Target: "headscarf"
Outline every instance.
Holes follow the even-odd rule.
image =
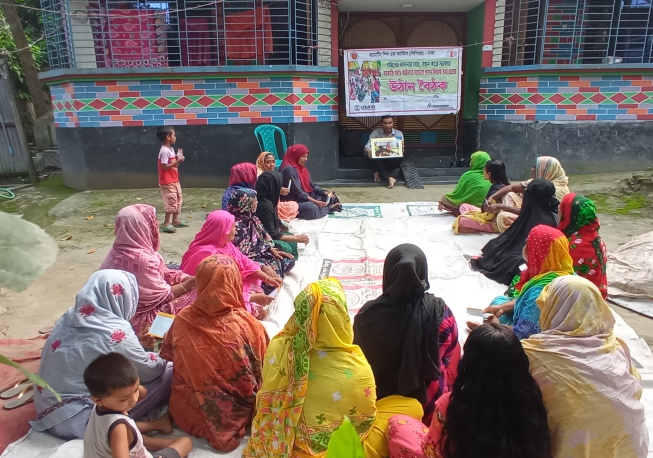
[[[569,247],[567,238],[558,229],[544,225],[537,225],[529,234],[526,243],[526,250],[528,258],[527,269],[521,273],[520,279],[514,287],[518,295],[514,307],[512,315],[505,315],[499,318],[503,324],[512,325],[514,331],[518,338],[523,339],[535,333],[540,332],[540,314],[535,302],[544,287],[560,276],[573,275],[572,259],[569,254]]]
[[[331,435],[340,425],[347,414],[362,440],[369,434],[376,415],[376,397],[373,373],[360,348],[352,343],[353,333],[342,285],[332,277],[309,284],[295,299],[295,311],[282,332],[273,339],[266,354],[263,371],[263,387],[257,397],[256,415],[252,425],[252,434],[244,454],[246,458],[269,456],[305,456],[324,457]]]
[[[508,230],[486,244],[482,251],[482,257],[471,261],[472,267],[489,278],[505,285],[510,285],[514,277],[520,273],[519,266],[524,263],[522,256],[522,251],[529,233],[536,226],[542,224],[553,227],[557,226],[556,215],[559,203],[554,197],[555,189],[553,183],[542,179],[535,179],[529,183],[524,195],[524,199],[520,214]]]
[[[308,148],[302,144],[296,144],[290,147],[289,147],[284,156],[280,169],[287,166],[293,167],[298,173],[303,191],[310,194],[313,190],[311,184],[311,178],[308,169],[304,166],[299,165],[298,160],[304,155],[309,153]]]
[[[615,319],[596,286],[587,280],[577,276],[564,276],[555,280],[544,289],[537,301],[541,314],[541,332],[521,342],[531,362],[531,372],[541,389],[551,431],[553,456],[573,456],[598,458],[627,457],[646,457],[648,452],[648,433],[643,405],[639,400],[642,393],[636,369],[632,367],[629,349],[625,343],[613,335]]]
[[[263,227],[259,219],[253,211],[257,195],[256,191],[250,190],[240,189],[234,192],[230,199],[226,210],[235,217],[236,229],[235,237],[232,242],[243,254],[251,259],[268,251],[275,245],[272,239]]]
[[[257,172],[257,176],[259,176],[263,173],[266,172],[264,163],[267,155],[273,155],[272,153],[265,151],[259,154],[256,162]]]
[[[84,369],[98,356],[111,352],[121,353],[134,363],[142,383],[153,381],[162,375],[167,363],[155,354],[144,351],[129,322],[136,312],[139,297],[136,277],[128,272],[107,269],[94,272],[85,285],[77,294],[74,307],[69,308],[56,323],[44,346],[38,375],[46,381],[63,399],[59,403],[52,392],[46,389],[35,391],[35,402],[38,415],[32,426],[38,431],[43,431],[56,425],[78,413],[84,408],[93,404],[83,378]]]
[[[245,311],[241,276],[233,259],[222,255],[213,255],[201,261],[196,272],[197,300],[178,314],[166,337],[161,354],[172,359],[174,363],[173,383],[170,410],[177,424],[186,431],[193,432],[201,431],[214,448],[226,453],[237,448],[252,417],[257,393],[261,386],[263,361],[268,341],[265,329],[252,315]]]
[[[160,243],[158,222],[156,218],[156,211],[154,207],[146,204],[136,204],[125,207],[118,212],[115,222],[115,240],[113,245],[99,269],[115,269],[127,271],[136,276],[139,292],[138,314],[145,313],[174,298],[170,284],[179,283],[185,275],[181,272],[168,269],[162,256],[157,252]]]
[[[222,210],[226,210],[228,202],[234,192],[238,189],[244,188],[245,189],[254,189],[256,184],[258,174],[257,173],[257,166],[251,163],[240,163],[232,166],[230,173],[229,185],[224,194],[222,200]]]
[[[210,213],[207,218],[200,231],[196,234],[195,238],[182,258],[180,269],[185,272],[190,274],[194,274],[197,268],[206,257],[217,254],[229,256],[234,259],[239,267],[242,277],[245,278],[261,269],[259,265],[245,256],[234,246],[232,242],[227,242],[227,238],[234,224],[235,220],[234,216],[225,211],[218,210]]]
[[[486,152],[478,151],[471,155],[470,170],[464,173],[460,178],[456,187],[452,192],[445,195],[448,200],[455,205],[459,205],[466,203],[479,207],[481,207],[491,185],[489,181],[484,178],[483,172],[485,164],[492,159]]]
[[[417,399],[422,404],[427,403],[427,388],[431,382],[439,379],[440,369],[438,327],[443,318],[445,309],[444,301],[426,292],[430,287],[428,280],[428,268],[426,256],[420,248],[411,244],[402,244],[390,251],[385,260],[383,272],[383,294],[378,298],[365,304],[356,316],[354,322],[355,343],[359,345],[373,370],[377,386],[377,397],[381,399],[395,394]]]
[[[277,211],[280,194],[281,189],[283,185],[283,177],[280,172],[273,171],[263,173],[259,178],[256,187],[258,202],[256,213],[261,221],[268,221],[272,219],[275,227],[271,228],[266,227],[267,232],[271,234],[279,232],[281,224]],[[272,214],[272,218],[268,217]]]
[[[560,203],[560,222],[558,228],[568,237],[570,245],[570,254],[574,262],[574,269],[575,273],[589,280],[597,286],[604,299],[607,297],[608,291],[607,270],[606,266],[607,258],[607,250],[599,234],[600,225],[594,203],[589,199],[581,195],[570,193]]]
[[[535,173],[536,178],[540,178],[545,179],[553,183],[555,187],[555,197],[560,201],[570,192],[568,185],[569,180],[557,158],[546,156],[541,156],[536,159]]]

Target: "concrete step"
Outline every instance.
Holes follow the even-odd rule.
[[[371,177],[368,179],[340,179],[317,182],[318,186],[323,187],[327,189],[337,187],[387,187],[387,183],[375,183]],[[455,184],[459,181],[459,176],[439,176],[435,177],[421,177],[423,184],[428,185],[436,185]],[[397,180],[396,186],[404,186],[405,182],[402,180]]]
[[[417,170],[420,177],[423,180],[430,177],[455,177],[456,181],[462,174],[468,170],[467,168],[432,167],[426,168],[422,167],[418,167]],[[337,179],[358,179],[363,180],[368,179],[373,175],[374,171],[368,168],[340,168],[337,173]]]
[[[434,155],[424,156],[418,156],[413,155],[408,156],[418,168],[443,167],[451,167],[456,161],[456,156],[452,155],[438,156]],[[353,157],[339,157],[339,168],[342,169],[370,168],[370,160],[365,156],[357,156]]]

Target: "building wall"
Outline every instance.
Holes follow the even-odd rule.
[[[115,127],[177,125],[250,124],[314,122],[329,122],[338,120],[337,79],[329,77],[284,76],[256,77],[187,77],[171,79],[114,80],[76,81],[53,84],[50,88],[56,126],[61,128],[82,127]]]
[[[653,120],[653,75],[616,75],[595,75],[507,76],[482,78],[480,87],[479,120],[529,121],[634,121]]]

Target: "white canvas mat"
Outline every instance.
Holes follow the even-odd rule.
[[[346,290],[352,315],[368,299],[380,294],[382,263],[389,250],[402,243],[412,243],[417,245],[428,255],[430,292],[443,298],[455,315],[460,331],[461,343],[467,338],[466,320],[479,320],[466,314],[466,307],[483,308],[507,288],[469,270],[465,255],[479,255],[481,248],[494,236],[485,234],[454,235],[451,229],[453,217],[437,210],[437,204],[432,202],[409,203],[344,205],[345,211],[341,214],[314,221],[292,221],[291,231],[295,233],[307,233],[311,242],[305,247],[300,246],[300,258],[294,269],[286,278],[277,298],[263,324],[271,337],[282,329],[292,314],[294,297],[308,284],[325,275],[331,275],[341,279]],[[9,446],[1,458],[82,458],[82,440],[66,443],[47,434],[32,432],[24,438]],[[635,364],[642,376],[643,398],[646,408],[649,433],[653,439],[653,357],[648,345],[617,315],[616,334],[628,343]],[[242,456],[245,438],[237,450],[228,454],[215,452],[204,439],[194,439],[195,448],[189,457],[198,458],[221,456],[233,458]],[[652,446],[648,456],[653,458]],[[174,434],[184,434],[177,429]]]

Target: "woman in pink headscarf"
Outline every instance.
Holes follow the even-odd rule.
[[[283,184],[290,188],[290,192],[285,196],[281,196],[281,202],[293,201],[298,203],[299,212],[297,218],[310,220],[324,218],[327,214],[343,210],[340,202],[334,193],[321,188],[314,183],[308,170],[305,166],[309,156],[309,149],[304,144],[297,144],[288,148],[285,155],[279,171],[283,176]]]
[[[99,269],[114,269],[126,271],[135,275],[138,284],[139,298],[136,313],[130,321],[135,332],[142,333],[148,329],[159,311],[175,315],[185,307],[195,301],[196,296],[194,275],[186,275],[182,271],[167,268],[163,258],[157,251],[160,245],[159,228],[155,207],[144,204],[129,205],[118,212],[115,223],[115,242]]]
[[[273,298],[264,294],[260,284],[263,282],[272,287],[280,287],[282,282],[274,270],[267,266],[262,266],[248,258],[235,246],[230,241],[234,239],[236,228],[234,215],[222,210],[210,212],[205,222],[186,252],[182,257],[181,270],[186,273],[194,273],[201,262],[209,256],[218,254],[228,256],[234,259],[239,268],[243,282],[243,294],[247,310],[256,317],[261,319],[265,317],[261,312],[263,308],[272,302]]]

